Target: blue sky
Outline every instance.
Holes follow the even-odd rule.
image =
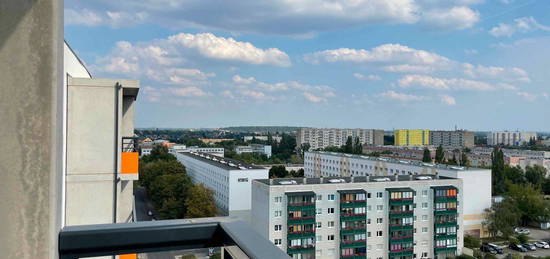
[[[472,130],[527,130],[548,131],[550,104],[550,15],[550,1],[502,0],[291,0],[264,1],[180,0],[106,1],[65,0],[65,38],[91,71],[93,76],[138,79],[142,83],[137,106],[136,126],[141,127],[163,127],[186,128],[249,125],[282,125],[319,127],[412,128],[451,129],[456,126]]]

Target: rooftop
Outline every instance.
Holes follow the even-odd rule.
[[[344,177],[332,177],[310,178],[286,178],[264,179],[254,180],[264,184],[269,185],[302,185],[325,184],[352,183],[384,182],[388,182],[417,181],[433,181],[455,179],[455,178],[432,175],[426,175],[408,175],[386,176],[366,176]]]
[[[363,155],[359,155],[342,153],[321,151],[312,151],[307,153],[309,153],[334,156],[373,161],[380,162],[399,164],[409,165],[421,167],[437,168],[439,169],[459,171],[484,170],[483,168],[467,167],[453,165],[439,164],[428,163],[420,161],[414,160],[402,159],[398,159],[386,157],[375,157]]]
[[[180,155],[187,156],[207,163],[220,168],[227,170],[246,170],[261,169],[265,169],[264,167],[253,165],[248,164],[237,160],[226,158],[215,156],[207,153],[197,152],[181,152]]]

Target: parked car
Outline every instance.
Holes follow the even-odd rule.
[[[530,233],[530,231],[528,229],[524,228],[516,227],[515,229],[514,227],[514,232],[517,234],[529,235]]]
[[[486,244],[490,246],[499,254],[503,254],[503,250],[502,247],[496,245],[491,243]]]
[[[497,254],[498,252],[491,246],[486,243],[485,243],[481,245],[480,249],[483,253],[484,252],[492,254]]]
[[[521,245],[527,249],[527,250],[534,251],[536,250],[536,246],[532,243],[526,243]]]
[[[549,249],[550,247],[550,246],[547,242],[543,241],[539,241],[535,243],[535,246],[538,248]]]
[[[513,243],[509,245],[509,248],[513,250],[515,250],[521,252],[527,252],[528,250],[521,245],[519,244],[513,244]]]

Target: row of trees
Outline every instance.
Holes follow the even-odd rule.
[[[166,147],[156,146],[149,155],[144,156],[140,161],[140,177],[139,184],[146,188],[147,192],[153,203],[159,219],[170,219],[208,217],[215,216],[217,212],[213,197],[213,192],[201,184],[193,184],[184,167],[173,155],[169,154]]]
[[[295,170],[287,171],[285,167],[286,166],[279,165],[281,166],[274,166],[270,168],[269,173],[269,178],[285,178],[289,177],[294,178],[304,177],[304,169],[300,169],[296,171]]]
[[[436,150],[435,158],[433,159],[432,160],[431,151],[427,148],[424,149],[423,157],[422,161],[431,163],[434,159],[436,163],[454,165],[466,166],[470,166],[470,162],[467,155],[467,152],[463,151],[462,152],[458,151],[460,158],[461,159],[458,159],[455,153],[457,153],[458,152],[453,152],[453,156],[452,158],[447,160],[445,159],[445,155],[443,147],[440,145]]]
[[[323,150],[325,151],[334,152],[338,152],[352,154],[363,154],[362,145],[360,141],[359,137],[351,138],[353,137],[349,136],[348,137],[344,146],[339,147],[333,146],[327,147]]]

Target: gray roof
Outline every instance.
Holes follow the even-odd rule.
[[[405,164],[413,166],[423,167],[428,168],[436,168],[446,170],[459,171],[482,170],[482,168],[469,167],[465,167],[453,165],[439,164],[435,164],[414,160],[402,159],[398,159],[386,157],[377,157],[362,155],[350,154],[334,152],[320,151],[311,151],[307,153],[335,156],[349,158],[382,162],[397,164]]]
[[[252,165],[237,160],[221,157],[216,156],[206,153],[196,152],[190,153],[192,152],[181,152],[177,154],[179,154],[193,158],[207,163],[220,168],[227,170],[240,170],[259,169],[263,169],[268,170],[265,168],[260,166]],[[227,163],[222,163],[221,161],[225,161]],[[235,165],[233,166],[229,164]]]
[[[396,182],[396,176],[397,178],[397,182],[408,181],[432,181],[443,180],[456,179],[456,178],[432,175],[424,174],[422,175],[410,175],[376,176],[366,176],[344,177],[332,177],[310,178],[286,178],[264,179],[254,180],[264,184],[269,185],[298,185],[321,184],[355,183],[380,182]],[[291,182],[294,181],[295,183]]]

